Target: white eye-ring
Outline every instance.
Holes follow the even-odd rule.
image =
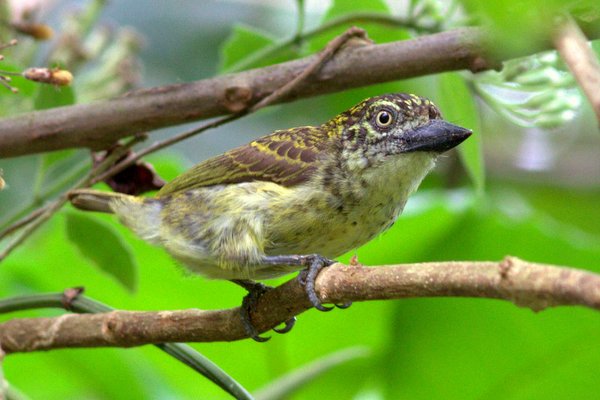
[[[383,127],[387,127],[392,124],[393,120],[393,116],[391,112],[384,110],[381,111],[380,110],[376,117],[376,122],[378,126]]]

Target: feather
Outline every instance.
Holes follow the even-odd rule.
[[[317,161],[320,154],[328,154],[327,149],[338,141],[339,132],[312,126],[306,126],[291,129],[278,131],[200,163],[164,186],[158,193],[158,197],[201,187],[244,182],[259,181],[273,182],[288,187],[301,184],[308,181],[317,168]]]

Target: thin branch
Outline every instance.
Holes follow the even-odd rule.
[[[82,289],[68,289],[62,293],[39,294],[10,298],[0,301],[0,313],[5,313],[26,310],[45,308],[60,308],[79,313],[100,313],[113,311],[114,309],[104,304],[81,295]],[[181,343],[162,343],[155,346],[161,350],[203,375],[232,395],[237,399],[251,399],[252,397],[244,388],[218,366],[191,347]],[[67,293],[74,290],[75,294]]]
[[[130,155],[125,159],[117,163],[101,174],[96,176],[91,183],[94,184],[105,180],[117,174],[143,157],[149,154],[164,148],[210,129],[218,127],[241,117],[241,114],[234,114],[234,115],[223,117],[217,120],[206,123],[162,141],[156,142],[144,149]]]
[[[337,264],[322,271],[316,280],[316,291],[322,301],[330,303],[422,297],[471,297],[501,299],[538,311],[550,306],[579,305],[600,310],[600,275],[582,270],[527,262],[510,256],[500,262],[440,262],[377,267],[345,266]],[[206,342],[239,340],[247,337],[239,315],[239,308],[225,310],[205,311],[194,309],[171,311],[147,312],[114,311],[109,313],[85,315],[68,314],[51,318],[28,318],[14,319],[0,324],[0,342],[6,353],[25,352],[63,348],[108,346],[127,347],[168,342]],[[312,307],[303,288],[296,278],[261,296],[252,317],[253,323],[260,332],[264,332]]]
[[[417,32],[424,33],[437,33],[435,29],[421,25],[416,22],[417,18],[406,18],[398,17],[383,13],[365,12],[353,12],[327,21],[313,29],[302,32],[298,32],[290,38],[262,49],[241,60],[226,70],[227,73],[240,71],[252,66],[256,63],[280,52],[298,43],[300,40],[305,41],[339,27],[355,23],[375,23],[392,27],[399,28],[412,29]]]
[[[102,102],[69,106],[33,112],[0,121],[0,158],[75,147],[86,147],[97,150],[106,148],[124,136],[199,119],[238,112],[260,101],[297,76],[319,56],[305,58],[239,73],[188,83],[137,91],[116,99]],[[497,66],[497,63],[488,61],[484,49],[489,38],[481,29],[467,28],[422,37],[415,39],[378,45],[366,44],[345,47],[317,73],[289,96],[278,99],[277,103],[383,82],[453,70],[467,69],[477,71]],[[515,52],[512,57],[523,55]]]
[[[68,201],[68,194],[64,193],[55,200],[43,207],[32,212],[16,223],[10,226],[0,233],[0,240],[19,229],[23,228],[19,233],[0,253],[0,263],[5,259],[51,217],[63,207]],[[141,135],[137,135],[117,149],[99,164],[90,171],[88,175],[73,186],[72,189],[77,189],[91,186],[94,182],[94,178],[108,169],[133,146],[146,138]]]
[[[26,224],[22,224],[18,227],[24,227],[19,233],[0,253],[0,262],[1,262],[30,236],[45,222],[61,208],[68,200],[66,196],[63,196],[47,206],[40,209],[42,212],[35,211],[20,221],[26,221]],[[1,236],[6,236],[4,231]],[[14,226],[9,227],[11,230]]]
[[[0,233],[0,240],[16,231],[22,227],[30,223],[44,213],[48,208],[48,206],[45,206],[34,210],[27,215],[15,222],[10,225],[1,232]]]
[[[593,109],[600,125],[600,64],[595,53],[591,48],[586,37],[577,24],[569,16],[565,16],[560,19],[559,25],[554,38],[555,45],[559,53],[573,74],[589,101]]]
[[[167,147],[212,128],[217,127],[255,112],[262,108],[274,103],[280,99],[285,97],[298,88],[313,74],[325,65],[338,50],[352,38],[361,38],[366,39],[366,32],[360,28],[352,27],[329,42],[326,46],[309,65],[296,76],[288,82],[252,106],[241,110],[237,113],[202,125],[159,142],[156,142],[150,146],[134,154],[122,161],[112,167],[103,174],[95,178],[92,183],[100,182],[118,173],[134,163],[138,160],[147,155]]]

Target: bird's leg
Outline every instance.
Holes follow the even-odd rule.
[[[265,256],[262,261],[264,264],[275,265],[288,265],[293,266],[295,265],[307,267],[298,275],[298,280],[304,287],[310,301],[317,310],[324,311],[330,311],[332,307],[323,306],[315,291],[315,280],[319,273],[322,269],[331,265],[334,261],[317,254],[310,255],[293,255]],[[341,305],[335,305],[339,308],[348,308],[352,303],[345,303]]]
[[[261,337],[251,321],[250,312],[255,307],[258,300],[262,295],[273,288],[264,284],[250,280],[238,279],[233,279],[232,282],[242,287],[248,291],[248,293],[244,298],[240,309],[242,321],[246,332],[252,339],[258,342],[264,342],[270,339],[270,337]],[[282,328],[272,328],[276,332],[282,334],[289,332],[295,324],[296,318],[294,317],[285,322],[285,326]]]

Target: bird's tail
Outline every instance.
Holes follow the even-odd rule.
[[[69,201],[77,208],[88,211],[96,211],[116,214],[121,222],[126,226],[133,230],[138,236],[153,243],[160,243],[160,228],[161,222],[160,213],[163,205],[157,199],[138,197],[120,193],[99,191],[90,189],[72,190],[69,194]]]
[[[79,189],[69,192],[69,201],[77,208],[88,211],[95,211],[109,213],[114,213],[114,209],[110,206],[116,200],[127,201],[135,197],[120,193],[99,191],[91,189]]]

